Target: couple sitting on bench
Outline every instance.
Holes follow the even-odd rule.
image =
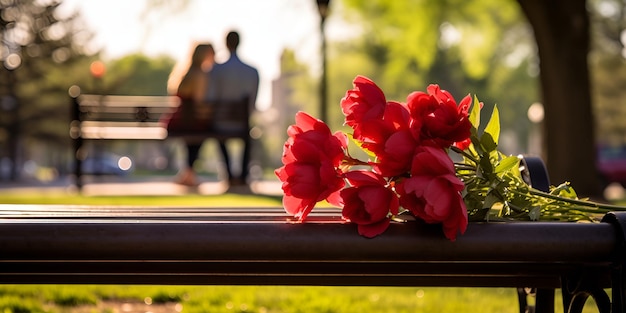
[[[229,187],[247,185],[248,181],[250,153],[249,120],[250,113],[254,110],[259,84],[259,75],[256,69],[242,62],[238,57],[236,52],[239,44],[239,35],[235,32],[229,32],[226,38],[226,45],[230,53],[230,57],[225,63],[215,64],[214,60],[215,52],[211,44],[201,44],[197,45],[192,56],[191,65],[178,86],[176,94],[181,98],[181,104],[178,110],[173,115],[168,125],[168,132],[173,135],[181,137],[186,140],[187,154],[186,168],[181,171],[176,181],[181,184],[189,186],[194,186],[198,184],[196,174],[193,169],[193,164],[197,158],[202,144],[202,139],[193,138],[194,133],[210,132],[216,134],[228,178]],[[239,138],[244,140],[244,149],[242,159],[241,171],[240,175],[235,175],[231,168],[231,162],[226,143],[228,138]],[[193,136],[186,136],[185,132]]]

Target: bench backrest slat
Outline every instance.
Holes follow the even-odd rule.
[[[173,96],[125,96],[103,95],[80,95],[78,98],[81,107],[97,107],[101,106],[108,107],[138,107],[145,106],[154,107],[175,108],[180,105],[180,98]]]

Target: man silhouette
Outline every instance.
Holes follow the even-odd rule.
[[[248,114],[252,113],[256,107],[255,105],[259,86],[259,75],[257,69],[241,61],[237,54],[237,49],[239,45],[239,33],[232,31],[226,35],[226,45],[230,54],[229,60],[221,64],[216,64],[208,74],[209,75],[206,98],[207,102],[217,105],[225,105],[225,103],[233,103],[247,98],[248,102]],[[248,135],[244,140],[244,149],[242,158],[241,171],[240,176],[234,176],[231,168],[231,164],[228,151],[226,144],[226,140],[218,140],[219,145],[223,158],[228,176],[230,186],[247,185],[248,181],[251,139]],[[228,121],[215,116],[215,127],[217,132],[221,129],[228,129],[230,126]]]

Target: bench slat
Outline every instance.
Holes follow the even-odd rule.
[[[87,124],[87,122],[83,122],[84,124],[81,129],[81,137],[85,139],[126,139],[130,140],[134,139],[153,140],[163,140],[167,138],[168,134],[166,127],[160,127],[155,125],[132,125],[135,123],[122,123],[128,125],[121,126],[117,126],[112,122],[97,123],[95,122]],[[158,123],[150,123],[154,124]]]
[[[80,107],[98,107],[102,106],[107,107],[142,107],[146,106],[151,107],[174,108],[180,106],[180,98],[173,96],[121,96],[107,95],[103,96],[99,95],[79,95]]]
[[[422,224],[415,222],[395,223],[381,236],[371,239],[358,236],[355,225],[344,223],[330,210],[311,216],[311,222],[303,224],[294,222],[279,208],[235,209],[229,215],[227,209],[171,208],[148,208],[144,210],[121,207],[119,212],[106,217],[114,207],[94,208],[80,214],[78,207],[53,206],[48,214],[46,206],[2,206],[0,210],[0,282],[64,283],[148,283],[171,284],[241,284],[356,285],[512,286],[559,287],[560,277],[581,270],[594,273],[607,284],[610,267],[618,246],[615,228],[609,223],[586,224],[534,222],[520,223],[472,223],[465,234],[452,243],[445,238],[439,226]]]

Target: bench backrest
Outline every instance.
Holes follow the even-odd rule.
[[[82,159],[86,154],[83,150],[83,140],[162,140],[173,137],[180,138],[188,142],[203,143],[207,138],[224,139],[238,139],[249,140],[249,118],[250,110],[247,98],[237,101],[225,101],[207,104],[212,118],[206,120],[206,124],[211,126],[177,131],[168,128],[168,119],[172,117],[178,108],[184,109],[179,97],[173,96],[138,96],[100,95],[73,93],[72,89],[78,88],[70,88],[71,104],[71,113],[70,136],[73,140],[74,164],[74,172],[78,188],[81,189]],[[195,117],[202,116],[194,111],[190,116]],[[202,106],[200,111],[207,112],[206,107]]]
[[[250,114],[248,97],[247,97],[237,101],[219,101],[211,104],[214,125],[213,127],[215,132],[231,132],[235,133],[240,132],[249,132],[249,116]]]
[[[128,96],[81,94],[73,98],[73,116],[74,124],[71,131],[72,138],[93,139],[154,139],[161,140],[171,137],[184,137],[189,139],[196,138],[200,140],[208,138],[243,138],[249,135],[249,118],[250,112],[248,98],[244,98],[239,101],[221,101],[209,104],[211,115],[211,122],[212,126],[201,132],[193,130],[182,131],[174,130],[168,131],[165,123],[166,117],[174,112],[181,104],[180,99],[175,96]]]
[[[80,137],[84,139],[156,139],[161,140],[167,138],[168,134],[160,120],[162,116],[176,109],[180,104],[179,98],[174,96],[131,96],[97,95],[82,94],[73,98],[74,114],[74,120],[78,122],[77,129],[72,131],[73,137]]]

